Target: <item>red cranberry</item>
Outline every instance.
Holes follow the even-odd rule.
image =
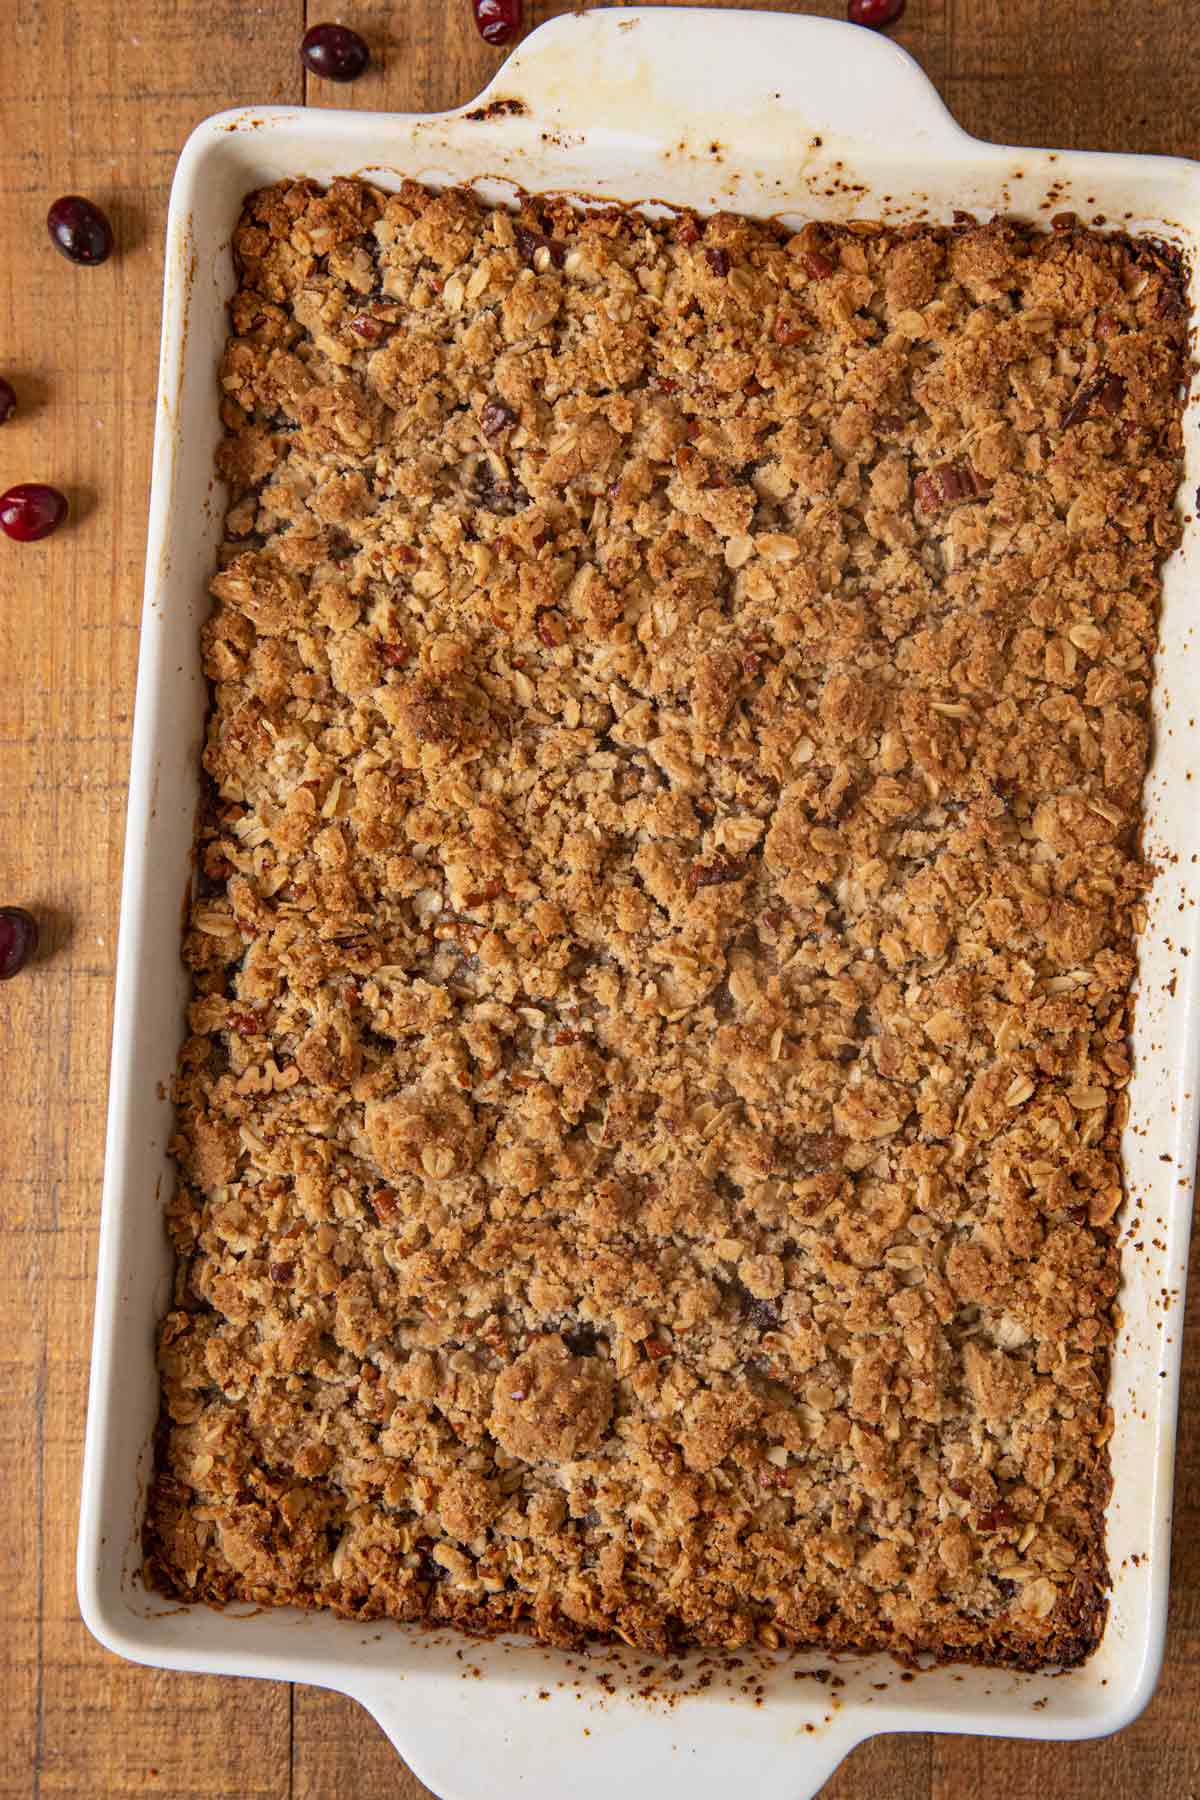
[[[23,542],[35,541],[50,535],[61,525],[67,515],[68,504],[64,495],[53,487],[38,483],[21,483],[0,494],[0,528],[13,540]]]
[[[365,73],[370,61],[369,47],[361,36],[349,28],[335,23],[322,23],[311,27],[304,35],[301,45],[301,58],[305,66],[312,74],[325,79],[341,82],[353,81]]]
[[[82,197],[71,195],[56,200],[48,210],[47,227],[52,241],[61,254],[79,265],[95,266],[104,262],[113,250],[113,232],[107,217],[94,203]]]
[[[849,22],[878,29],[884,28],[897,23],[905,11],[905,0],[848,0],[847,11]]]
[[[17,974],[36,954],[39,935],[38,922],[27,910],[17,907],[2,907],[0,911],[0,980],[7,980]]]
[[[15,391],[6,379],[0,376],[0,425],[7,423],[15,411],[17,403]]]
[[[511,43],[520,33],[522,26],[522,0],[472,0],[475,21],[481,37],[491,46],[500,47]]]

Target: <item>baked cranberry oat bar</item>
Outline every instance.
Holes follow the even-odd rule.
[[[524,1631],[557,1644],[613,1635],[640,1647],[815,1645],[1035,1666],[1084,1658],[1103,1630],[1111,1345],[1134,935],[1148,874],[1137,847],[1161,561],[1176,542],[1186,327],[1178,269],[1161,247],[1078,227],[783,228],[730,215],[665,221],[528,200],[517,215],[409,183],[392,196],[350,180],[284,183],[250,196],[235,237],[238,286],[221,374],[230,511],[203,648],[212,697],[187,960],[194,984],[177,1083],[179,1188],[168,1208],[179,1273],[159,1342],[164,1404],[145,1534],[146,1579],[167,1594]]]

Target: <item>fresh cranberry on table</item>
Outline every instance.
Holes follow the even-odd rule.
[[[310,27],[301,41],[301,58],[305,66],[312,74],[325,79],[342,82],[354,81],[365,72],[370,62],[369,47],[361,36],[350,28],[334,23],[323,23]]]
[[[510,43],[519,35],[522,27],[522,0],[472,0],[473,12],[478,30],[485,42],[494,47],[501,47]]]
[[[15,411],[17,404],[16,395],[10,383],[4,378],[0,376],[0,425],[7,423]]]
[[[7,980],[17,974],[37,952],[39,931],[36,919],[25,909],[18,907],[1,907],[0,912],[0,980]]]
[[[47,216],[47,227],[52,241],[61,254],[79,265],[95,266],[104,262],[112,252],[114,240],[111,226],[105,214],[92,202],[80,196],[68,195],[58,199],[50,206]]]
[[[60,491],[48,485],[39,483],[20,483],[0,494],[0,526],[8,537],[18,542],[31,542],[47,537],[59,527],[67,516],[68,502]]]
[[[905,9],[905,0],[848,0],[847,10],[849,22],[879,29],[895,24],[901,17]]]

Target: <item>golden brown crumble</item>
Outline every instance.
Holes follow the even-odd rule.
[[[1184,328],[1178,273],[1156,246],[1064,228],[779,228],[733,216],[665,222],[528,201],[519,216],[407,183],[397,196],[342,181],[284,183],[251,196],[234,239],[240,280],[221,374],[230,513],[203,651],[212,688],[198,885],[185,945],[194,989],[178,1079],[177,1292],[160,1337],[164,1414],[146,1533],[147,1579],[170,1594],[527,1630],[555,1643],[614,1633],[640,1646],[819,1644],[1035,1665],[1087,1655],[1104,1623],[1107,1401],[1133,937],[1147,874],[1136,847],[1161,559],[1175,544]]]

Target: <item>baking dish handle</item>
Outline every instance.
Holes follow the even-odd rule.
[[[415,1776],[443,1800],[494,1800],[505,1751],[519,1746],[523,1793],[536,1800],[569,1792],[572,1800],[611,1800],[615,1791],[639,1800],[642,1796],[687,1791],[696,1797],[765,1792],[788,1795],[788,1800],[814,1800],[846,1756],[870,1733],[841,1714],[814,1724],[810,1710],[798,1704],[787,1723],[757,1715],[749,1730],[742,1700],[714,1695],[676,1718],[676,1730],[663,1731],[664,1712],[653,1703],[609,1705],[610,1697],[599,1690],[588,1705],[574,1683],[504,1684],[503,1711],[497,1711],[497,1689],[491,1683],[485,1724],[479,1686],[469,1681],[426,1685],[418,1696],[413,1685],[382,1674],[361,1677],[342,1689],[363,1704]],[[414,1708],[422,1713],[422,1731],[413,1733]]]
[[[657,7],[603,10],[560,16],[544,23],[518,46],[483,93],[463,110],[464,115],[506,124],[515,143],[533,129],[573,136],[584,119],[591,139],[606,131],[661,140],[664,119],[679,121],[679,136],[667,156],[711,159],[717,172],[731,151],[743,168],[758,148],[777,157],[783,148],[800,163],[817,149],[826,163],[868,137],[911,153],[927,147],[940,153],[965,138],[919,65],[901,48],[875,31],[829,19],[764,12]]]

